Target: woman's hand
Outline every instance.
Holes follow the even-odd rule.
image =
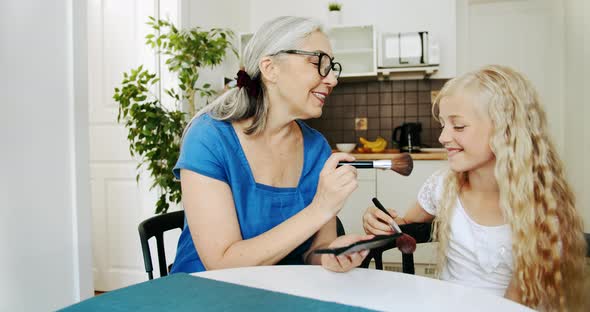
[[[368,207],[363,216],[363,226],[365,233],[369,234],[378,235],[388,235],[394,233],[390,225],[394,220],[389,216],[377,208],[373,206],[370,207]],[[398,214],[395,210],[391,209],[387,209],[390,214],[395,218],[398,225],[404,224],[406,223],[397,221],[403,218],[398,218]]]
[[[363,251],[356,252],[346,255],[336,256],[332,254],[323,254],[321,257],[321,265],[328,270],[336,272],[346,272],[360,265],[369,252],[369,250],[361,250]],[[367,240],[373,238],[373,235],[366,235],[350,234],[348,235],[340,236],[331,243],[327,248],[334,248],[347,246],[358,241]]]
[[[335,153],[329,157],[320,173],[319,178],[318,187],[313,202],[316,208],[325,210],[329,213],[331,217],[335,216],[342,208],[346,200],[358,186],[357,175],[357,171],[355,167],[348,165],[337,167],[339,161],[355,161],[354,157],[345,153]]]

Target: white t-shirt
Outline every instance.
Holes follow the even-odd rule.
[[[464,208],[458,196],[452,216],[450,226],[450,239],[447,254],[447,262],[441,273],[442,279],[468,286],[485,289],[500,296],[504,295],[512,276],[513,271],[511,230],[508,224],[497,226],[485,226],[478,224],[470,218]],[[436,215],[442,196],[445,171],[438,171],[428,178],[420,190],[418,197],[419,204],[430,214]]]

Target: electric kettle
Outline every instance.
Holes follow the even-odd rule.
[[[420,123],[405,123],[400,126],[395,128],[393,131],[392,138],[394,145],[397,145],[402,152],[416,152],[420,151],[420,147],[421,143],[420,138],[420,132],[422,131],[422,127]]]

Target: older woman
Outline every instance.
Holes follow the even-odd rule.
[[[357,188],[356,169],[350,166],[337,167],[338,161],[353,161],[353,157],[347,154],[331,154],[330,146],[322,135],[299,120],[320,117],[325,100],[337,84],[341,66],[334,61],[329,41],[318,23],[310,19],[295,17],[281,17],[265,23],[246,46],[243,57],[243,69],[238,72],[238,87],[228,91],[198,114],[186,130],[180,157],[173,172],[181,179],[186,222],[178,244],[177,253],[172,272],[190,272],[233,267],[280,264],[323,264],[337,268],[360,264],[367,252],[338,257],[313,254],[313,249],[344,244],[364,237],[347,236],[336,241],[336,216],[351,193]]]

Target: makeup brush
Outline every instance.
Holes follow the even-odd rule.
[[[391,160],[361,160],[349,162],[343,161],[339,162],[338,166],[346,165],[350,165],[360,169],[365,168],[390,169],[404,176],[409,176],[413,169],[413,161],[411,157],[408,153],[402,153],[400,154],[394,154]]]
[[[395,219],[393,217],[385,208],[380,202],[377,198],[373,198],[372,201],[379,210],[380,210],[389,216],[393,219]],[[390,225],[392,229],[394,232],[403,233],[401,229],[398,224],[394,220]]]
[[[404,254],[411,254],[415,251],[416,247],[416,240],[412,237],[404,233],[404,234],[396,239],[396,245],[400,251]],[[376,207],[394,219],[391,215],[384,207],[377,198],[373,198],[372,200]],[[394,220],[390,225],[393,230],[399,233],[403,233],[401,229]]]

